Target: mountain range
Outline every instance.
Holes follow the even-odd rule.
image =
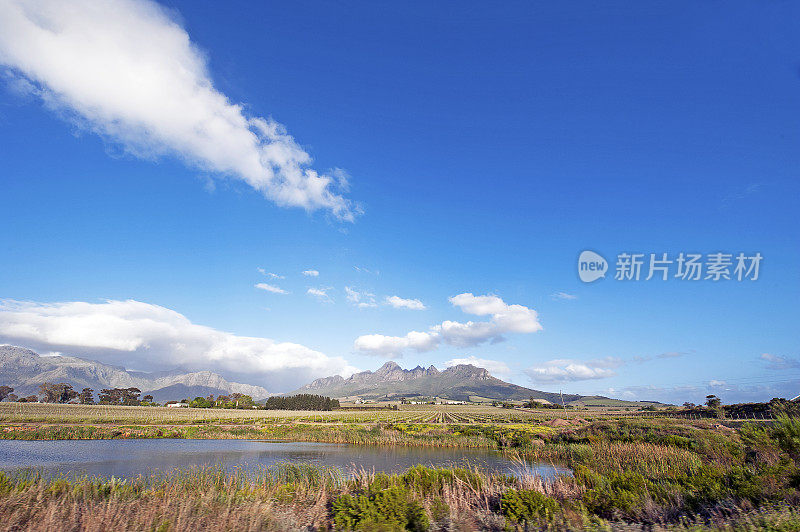
[[[366,371],[355,374],[345,379],[339,375],[317,379],[292,393],[309,393],[339,398],[353,397],[357,396],[363,399],[391,399],[421,397],[437,397],[453,400],[470,400],[476,398],[499,400],[527,400],[531,398],[560,404],[562,398],[559,393],[545,392],[511,384],[494,377],[485,369],[469,365],[456,365],[441,371],[432,365],[427,368],[419,366],[409,370],[404,369],[394,362],[388,362],[376,371]],[[579,395],[565,394],[562,401],[567,402],[579,399]]]
[[[45,382],[70,384],[78,391],[85,387],[94,389],[96,395],[102,388],[138,388],[145,394],[153,395],[155,401],[160,402],[200,396],[227,394],[236,392],[249,395],[255,400],[264,399],[271,394],[263,387],[227,381],[221,376],[210,371],[182,372],[178,371],[151,373],[139,372],[80,358],[67,356],[42,356],[31,350],[14,346],[0,345],[0,385],[13,386],[15,395],[22,396],[37,394],[39,385]]]

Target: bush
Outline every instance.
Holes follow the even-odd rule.
[[[777,419],[777,423],[774,429],[774,436],[780,447],[794,459],[800,459],[800,419],[787,416],[786,414],[780,414]]]
[[[342,530],[419,531],[426,531],[429,526],[429,520],[422,505],[411,497],[410,493],[406,488],[399,486],[393,486],[382,491],[368,495],[353,496],[345,494],[337,498],[333,505],[334,521],[337,528]]]
[[[505,493],[501,499],[501,507],[503,515],[514,523],[525,524],[535,524],[541,521],[551,522],[554,516],[559,513],[561,508],[559,503],[555,500],[535,490],[513,490]]]

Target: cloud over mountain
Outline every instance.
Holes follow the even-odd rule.
[[[97,303],[78,302],[41,303],[9,301],[0,301],[0,341],[27,346],[40,351],[64,352],[134,369],[149,371],[171,369],[179,367],[191,370],[210,370],[279,391],[294,382],[301,383],[317,375],[348,374],[352,372],[344,359],[327,355],[296,343],[276,341],[268,338],[240,336],[193,323],[180,313],[160,306],[132,300]]]
[[[474,321],[460,322],[448,320],[433,326],[426,332],[412,331],[403,336],[388,336],[377,334],[359,336],[354,343],[354,349],[364,354],[388,357],[402,356],[403,350],[412,349],[421,352],[433,350],[442,342],[457,347],[469,347],[476,346],[488,341],[497,342],[503,340],[506,333],[533,333],[542,329],[536,311],[522,305],[505,303],[500,297],[493,295],[476,296],[471,293],[462,293],[448,299],[452,304],[468,314],[480,316],[491,316],[490,321]]]

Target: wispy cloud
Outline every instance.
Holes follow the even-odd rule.
[[[377,270],[371,270],[363,267],[355,266],[354,267],[354,268],[357,272],[370,274],[371,275],[379,276],[381,271]]]
[[[310,277],[318,277],[319,275],[319,271],[311,269],[307,270],[305,270],[301,273],[305,276]]]
[[[506,333],[533,333],[542,329],[536,311],[522,305],[508,305],[500,297],[493,295],[476,296],[470,293],[464,293],[448,298],[452,304],[468,314],[491,317],[490,321],[470,321],[466,322],[446,321],[431,327],[428,332],[413,331],[404,336],[387,336],[379,334],[364,335],[355,339],[354,349],[361,353],[382,356],[402,356],[404,349],[413,349],[420,352],[435,349],[441,342],[458,347],[469,347],[479,345],[488,341],[499,342],[503,340]]]
[[[551,294],[551,299],[569,301],[578,299],[579,298],[575,295],[560,291]]]
[[[307,289],[307,294],[311,296],[324,303],[332,303],[333,300],[328,293],[332,289],[329,287],[320,287],[316,288],[312,287]]]
[[[796,359],[768,353],[764,353],[759,356],[761,360],[767,363],[765,368],[772,370],[779,370],[796,369],[800,368],[800,360]],[[800,393],[799,389],[797,393]]]
[[[258,268],[259,273],[266,276],[271,279],[278,280],[286,279],[284,278],[286,277],[272,272],[268,272],[263,268]]]
[[[346,298],[348,302],[360,308],[370,308],[377,307],[377,303],[374,294],[364,291],[360,291],[347,286],[345,288]]]
[[[10,0],[0,3],[0,61],[26,83],[16,82],[15,87],[24,87],[68,120],[117,144],[135,156],[151,159],[163,155],[175,155],[197,169],[241,180],[278,205],[328,211],[341,220],[353,221],[360,209],[341,194],[348,189],[346,175],[340,171],[321,173],[311,167],[311,157],[281,125],[271,119],[248,115],[241,104],[233,103],[214,87],[205,57],[176,19],[154,2],[147,0],[44,0],[33,2]]]
[[[210,370],[245,378],[245,382],[288,391],[289,386],[302,385],[305,379],[347,372],[349,366],[341,357],[331,357],[297,343],[279,342],[268,338],[240,336],[193,323],[184,315],[164,307],[132,300],[96,303],[80,302],[38,303],[4,300],[0,304],[0,341],[25,346],[42,351],[53,351],[86,357],[108,363],[151,371],[172,369],[179,367],[195,370]]]
[[[396,296],[389,296],[384,299],[385,304],[393,307],[398,309],[419,310],[425,310],[426,306],[418,299],[406,299]]]
[[[255,283],[255,288],[269,292],[279,294],[288,294],[289,292],[277,286],[266,283]]]

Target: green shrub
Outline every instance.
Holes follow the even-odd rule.
[[[800,419],[787,416],[786,414],[780,414],[777,419],[777,423],[774,429],[773,434],[780,447],[791,456],[795,460],[800,459]]]
[[[409,530],[414,531],[426,531],[429,526],[429,520],[422,505],[412,498],[408,489],[400,486],[393,486],[376,493],[354,496],[345,494],[337,498],[333,505],[334,522],[337,528],[342,530],[393,531]]]
[[[451,485],[457,481],[463,482],[476,490],[481,488],[481,480],[479,474],[464,468],[438,469],[429,468],[422,465],[418,465],[410,468],[400,477],[405,486],[418,493],[426,494],[429,493],[439,493],[445,483]]]
[[[557,501],[535,490],[512,490],[505,493],[502,497],[500,502],[503,515],[511,521],[515,523],[524,524],[535,524],[543,521],[547,523],[551,522],[556,514],[560,513],[561,507]]]

